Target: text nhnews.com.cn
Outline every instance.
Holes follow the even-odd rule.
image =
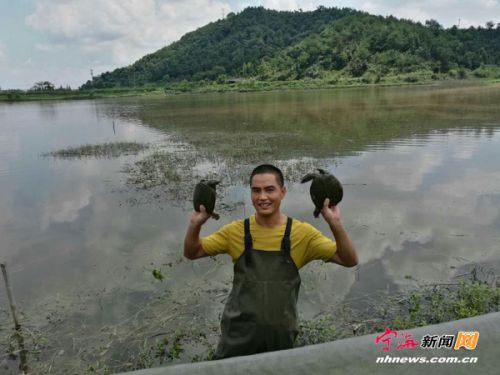
[[[465,357],[461,358],[457,357],[425,357],[409,357],[401,356],[403,357],[385,355],[385,357],[377,357],[376,363],[387,364],[409,364],[413,363],[424,364],[470,364],[477,363],[478,359],[477,357]]]
[[[424,350],[437,349],[447,350],[455,353],[460,350],[472,351],[476,349],[478,343],[479,335],[479,331],[459,331],[455,334],[444,334],[440,335],[432,334],[426,334],[419,340],[415,340],[410,332],[399,332],[386,327],[385,331],[376,337],[375,344],[381,346],[381,350],[387,352],[393,350],[397,350],[401,355],[405,351],[419,348]],[[375,358],[377,364],[444,364],[473,364],[478,362],[478,357],[437,356],[396,356],[386,355]]]

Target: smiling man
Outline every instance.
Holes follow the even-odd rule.
[[[199,235],[202,225],[210,218],[202,205],[199,212],[193,211],[184,242],[184,256],[193,260],[198,258],[226,253],[232,257],[234,264],[233,286],[225,307],[221,323],[221,338],[214,358],[218,359],[292,348],[298,331],[297,312],[297,300],[301,281],[298,270],[312,260],[322,260],[326,262],[333,262],[346,267],[355,266],[358,262],[355,248],[340,221],[340,212],[338,207],[329,205],[328,198],[320,212],[331,229],[335,242],[307,223],[288,217],[280,211],[280,205],[286,194],[282,172],[274,165],[264,164],[255,168],[250,176],[251,196],[255,212],[250,218],[233,221],[209,236],[200,239]]]

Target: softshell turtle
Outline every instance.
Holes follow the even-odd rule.
[[[213,212],[214,210],[216,198],[216,185],[219,184],[219,181],[213,180],[206,180],[202,179],[195,187],[193,197],[193,201],[194,209],[198,212],[200,212],[200,205],[203,205],[205,208],[207,213],[212,217],[217,220],[219,219],[219,215]]]
[[[304,183],[310,180],[313,180],[310,187],[310,195],[315,206],[314,217],[318,217],[323,206],[325,199],[329,197],[331,205],[337,205],[342,200],[343,194],[343,187],[336,177],[324,170],[318,168],[318,173],[309,173],[302,178],[301,183]]]

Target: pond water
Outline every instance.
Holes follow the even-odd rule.
[[[353,270],[315,261],[301,270],[302,284],[299,307],[302,318],[309,319],[345,301],[366,301],[381,291],[390,293],[419,285],[455,281],[475,267],[484,273],[500,271],[500,84],[480,86],[441,86],[323,90],[112,99],[88,101],[0,104],[0,261],[6,263],[24,325],[43,332],[40,369],[46,370],[54,364],[77,371],[100,361],[92,350],[116,360],[125,344],[141,343],[145,336],[144,322],[149,322],[148,333],[196,328],[216,340],[219,318],[230,287],[232,264],[227,255],[190,262],[182,258],[182,244],[192,205],[189,197],[196,181],[203,176],[222,177],[221,192],[217,205],[221,214],[220,221],[209,220],[202,231],[205,236],[226,223],[253,213],[247,181],[251,169],[258,164],[271,161],[284,169],[288,190],[282,211],[331,235],[323,219],[314,219],[307,185],[300,185],[300,177],[318,167],[330,170],[344,185],[344,198],[340,205],[342,219],[357,248],[361,264]],[[128,183],[126,168],[156,152],[168,154],[172,169],[181,179],[150,189],[137,189]],[[137,155],[112,158],[57,159],[42,154],[71,146],[118,141],[148,142],[152,148]],[[6,335],[10,319],[4,284],[0,288],[0,334]],[[5,355],[0,353],[0,364],[5,370],[14,368]],[[160,282],[152,276],[152,269],[160,270],[166,279]],[[96,333],[112,331],[105,341]]]

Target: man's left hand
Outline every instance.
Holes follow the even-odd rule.
[[[340,210],[338,206],[332,205],[330,205],[330,201],[327,197],[324,202],[323,209],[322,207],[321,213],[323,217],[327,223],[334,226],[338,223],[340,222]]]

